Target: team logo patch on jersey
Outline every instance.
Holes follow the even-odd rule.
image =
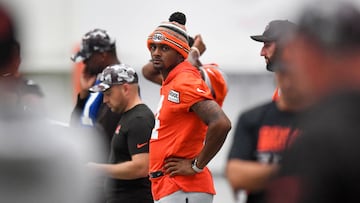
[[[172,90],[171,89],[168,95],[168,100],[175,103],[180,103],[180,93],[176,91]]]

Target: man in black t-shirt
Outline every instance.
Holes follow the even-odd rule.
[[[107,164],[93,163],[89,163],[88,166],[93,169],[106,174],[108,177],[105,183],[106,203],[148,203],[153,202],[150,183],[148,175],[149,159],[149,142],[152,130],[155,124],[154,115],[150,109],[140,100],[139,92],[138,77],[134,69],[124,64],[118,64],[109,66],[102,72],[100,79],[100,83],[89,89],[93,92],[103,92],[104,96],[103,102],[114,112],[122,114],[122,116],[116,127],[111,143],[110,156]]]
[[[272,101],[244,112],[240,117],[236,126],[233,142],[228,158],[227,171],[227,177],[235,192],[240,189],[246,190],[248,194],[247,202],[264,202],[264,194],[262,192],[271,176],[276,172],[281,159],[281,154],[293,141],[299,133],[299,131],[296,126],[296,115],[299,110],[297,104],[293,102],[291,103],[285,98],[290,94],[283,90],[281,95],[277,101]],[[280,89],[285,90],[281,82],[278,82]],[[277,76],[277,81],[282,80],[278,78],[286,78],[286,76]],[[295,94],[293,90],[294,98],[301,96]],[[277,75],[282,73],[274,73]]]
[[[274,100],[249,110],[240,115],[234,135],[234,139],[229,153],[226,171],[227,178],[234,192],[235,198],[240,201],[238,195],[241,190],[247,191],[247,203],[257,203],[264,202],[264,190],[268,181],[277,170],[281,159],[281,153],[289,146],[299,133],[299,131],[296,127],[296,114],[302,107],[302,95],[298,88],[294,86],[293,77],[289,72],[277,69],[275,72],[275,79],[281,95]],[[277,41],[295,29],[295,24],[285,20],[276,20],[269,23],[262,35],[252,36],[250,37],[256,41],[264,42],[264,46],[261,51],[261,55],[265,58],[268,71],[274,71],[273,66],[273,62],[277,51]]]

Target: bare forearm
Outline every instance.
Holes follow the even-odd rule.
[[[201,35],[196,35],[194,39],[194,43],[190,50],[188,57],[188,61],[193,65],[196,67],[198,67],[202,66],[202,65],[199,59],[201,55],[205,52],[206,48],[206,46],[203,41]]]
[[[231,128],[231,122],[220,107],[215,101],[211,100],[204,100],[193,105],[192,110],[200,117],[203,122],[207,124],[208,127],[205,140],[205,143],[203,148],[197,157],[197,167],[201,168],[205,167],[221,148],[227,136],[227,135]]]
[[[227,136],[227,134],[231,128],[231,122],[216,102],[212,100],[204,100],[193,105],[191,108],[201,119],[205,123],[208,125],[207,134],[206,133],[205,143],[203,148],[196,158],[197,159],[196,166],[200,169],[204,168],[217,153],[222,146]],[[167,159],[166,158],[164,167],[167,174],[170,174],[170,176],[181,175],[193,175],[197,172],[199,172],[192,167],[192,160],[173,157],[171,157]]]
[[[222,147],[225,140],[230,129],[231,129],[230,123],[231,122],[224,118],[224,120],[220,119],[216,122],[214,123],[210,123],[208,126],[208,130],[206,136],[205,144],[202,150],[198,156],[197,159],[198,160],[197,165],[198,167],[202,168],[206,166]]]
[[[94,85],[96,80],[96,76],[91,76],[84,74],[83,74],[80,79],[81,91],[80,89],[79,96],[82,100],[83,99],[87,98],[89,94],[89,88],[93,86]]]
[[[187,59],[193,66],[198,67],[202,65],[199,59],[200,57],[200,52],[197,51],[196,48],[192,47],[190,50],[189,54]]]
[[[81,90],[79,93],[79,95],[80,99],[84,99],[88,97],[89,95],[89,91],[87,90]]]
[[[99,172],[104,173],[108,176],[117,179],[125,179],[129,180],[134,179],[145,177],[147,177],[148,173],[148,167],[141,165],[135,164],[131,161],[121,163],[117,164],[107,164],[89,163],[88,166],[95,170]]]
[[[258,191],[264,189],[266,185],[271,178],[276,172],[278,168],[278,166],[274,164],[264,164],[253,161],[245,161],[238,159],[232,159],[228,161],[226,169],[226,175],[229,182],[232,187],[235,191],[241,189],[252,191]]]
[[[152,62],[148,62],[147,64],[143,66],[142,71],[143,76],[148,80],[157,84],[161,85],[163,80],[162,77],[161,73],[154,68]]]

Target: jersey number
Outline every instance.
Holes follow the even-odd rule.
[[[160,126],[160,119],[159,121],[160,110],[161,110],[164,98],[164,95],[161,95],[160,100],[158,104],[157,111],[155,115],[155,125],[152,131],[151,139],[158,139],[158,130]]]

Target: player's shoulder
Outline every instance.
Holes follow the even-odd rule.
[[[207,64],[203,64],[199,69],[203,72],[207,74],[211,79],[216,78],[222,80],[226,80],[226,75],[222,69],[220,68],[218,64],[214,63],[211,63]]]
[[[205,82],[210,89],[214,98],[219,105],[222,106],[224,100],[228,92],[228,88],[227,75],[221,70],[217,64],[213,63],[209,64],[204,64],[201,68],[200,66],[200,70]]]
[[[141,103],[141,104],[136,105],[133,110],[133,116],[136,117],[147,117],[149,115],[154,116],[154,113],[152,111],[145,103]]]
[[[155,122],[154,113],[144,104],[139,104],[131,110],[129,111],[132,111],[124,114],[123,113],[122,119],[122,123],[127,126],[128,126],[129,129],[140,128],[144,128],[148,129],[150,128],[152,129]]]
[[[274,108],[274,106],[276,106],[275,102],[271,101],[269,101],[256,106],[251,108],[243,112],[240,117],[240,120],[243,120],[252,123],[256,123],[260,121],[268,110],[272,108]]]
[[[133,119],[145,121],[155,121],[154,114],[152,111],[146,104],[143,103],[136,106],[137,110],[135,114]]]
[[[181,90],[188,90],[188,88],[195,87],[199,85],[202,85],[203,81],[200,74],[193,71],[184,71],[182,72],[181,72],[176,76],[172,82],[172,86],[176,89]]]

